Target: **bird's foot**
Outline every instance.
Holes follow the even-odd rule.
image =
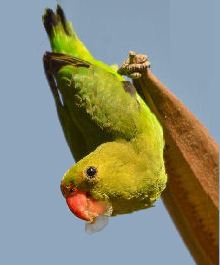
[[[150,62],[148,56],[143,54],[137,54],[133,51],[129,51],[129,55],[128,59],[125,60],[118,70],[118,72],[119,74],[127,76],[133,79],[137,79],[141,77],[144,72],[149,68],[150,68]]]

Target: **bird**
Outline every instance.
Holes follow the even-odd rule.
[[[163,129],[156,117],[137,92],[132,83],[128,81],[117,71],[117,67],[108,65],[99,60],[95,59],[77,35],[70,21],[68,21],[61,6],[57,5],[56,11],[46,8],[42,18],[51,46],[51,52],[46,52],[43,57],[44,70],[55,101],[58,115],[65,137],[75,162],[66,172],[61,181],[61,191],[71,212],[80,219],[85,221],[89,231],[99,231],[106,223],[106,218],[122,214],[127,214],[154,206],[155,201],[159,198],[167,183],[167,176],[163,156],[164,144]]]

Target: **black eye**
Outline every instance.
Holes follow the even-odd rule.
[[[91,166],[87,168],[86,173],[87,177],[91,178],[95,177],[96,173],[97,173],[97,169],[94,167]]]

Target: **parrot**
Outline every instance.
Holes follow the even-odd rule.
[[[57,5],[56,11],[46,8],[42,18],[45,29],[49,38],[52,51],[44,53],[43,60],[45,73],[54,98],[59,119],[67,142],[75,162],[66,172],[63,177],[60,185],[62,193],[71,212],[77,217],[86,221],[86,229],[91,232],[99,231],[106,225],[108,217],[123,214],[128,214],[143,209],[152,207],[166,186],[167,178],[163,156],[164,144],[163,129],[156,117],[137,92],[132,83],[128,81],[117,71],[117,67],[108,65],[94,58],[84,44],[78,37],[70,21],[68,21],[61,6]]]

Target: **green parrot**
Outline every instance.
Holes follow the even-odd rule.
[[[68,144],[76,162],[64,175],[61,182],[61,190],[71,211],[78,217],[93,225],[97,224],[99,219],[106,221],[105,217],[128,213],[153,206],[154,202],[159,198],[166,185],[167,179],[163,157],[164,141],[162,128],[155,116],[137,93],[133,85],[124,79],[122,75],[118,74],[116,67],[109,66],[94,58],[77,36],[70,22],[66,20],[63,9],[58,4],[56,12],[50,9],[46,9],[42,19],[51,44],[52,52],[46,52],[43,59],[45,72],[55,100],[58,115]],[[93,230],[101,230],[98,224]]]

